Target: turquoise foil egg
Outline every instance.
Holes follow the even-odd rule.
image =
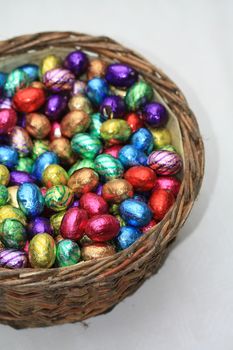
[[[18,67],[18,69],[22,70],[23,72],[27,74],[30,79],[31,83],[32,82],[39,79],[39,66],[35,64],[29,64],[29,63]]]
[[[2,72],[0,72],[0,93],[4,87],[5,83],[6,83],[7,77],[8,75],[6,73]]]
[[[38,186],[34,184],[30,183],[23,183],[19,188],[17,192],[17,199],[20,208],[26,216],[31,217],[35,217],[42,213],[42,212],[44,208],[44,199]]]
[[[101,114],[99,113],[93,113],[91,116],[91,121],[89,129],[89,134],[94,137],[100,138],[101,137],[100,133],[100,129],[102,125],[105,120]]]
[[[86,93],[88,97],[91,101],[94,104],[98,106],[102,103],[104,99],[109,93],[109,88],[107,83],[104,79],[96,77],[88,81],[86,89]]]
[[[102,144],[100,140],[98,138],[90,136],[88,133],[78,133],[72,138],[71,143],[71,147],[73,151],[83,158],[92,160],[97,156],[95,155],[99,154],[102,149]]]
[[[29,77],[23,70],[19,69],[15,69],[8,75],[4,88],[4,92],[5,96],[9,97],[13,97],[16,92],[20,89],[24,88],[30,85],[30,81],[31,82]]]

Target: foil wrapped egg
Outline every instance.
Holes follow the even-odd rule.
[[[3,97],[1,98],[0,99],[0,109],[11,109],[12,107],[12,102],[11,98]]]
[[[13,147],[4,145],[0,145],[0,164],[3,165],[4,165],[10,169],[13,169],[16,165],[17,167],[19,157],[18,154],[18,152]]]
[[[95,58],[90,61],[87,72],[87,76],[88,80],[92,79],[96,77],[104,77],[106,70],[107,65],[106,62],[101,59],[97,58]]]
[[[125,107],[124,100],[119,96],[116,95],[106,96],[102,103],[100,107],[100,111],[104,118],[116,118],[120,117],[121,118],[124,116],[125,112]]]
[[[89,168],[94,170],[95,169],[94,162],[93,160],[85,159],[81,159],[83,160],[79,160],[74,164],[73,165],[68,171],[68,175],[71,176],[75,171],[85,168]]]
[[[141,228],[142,233],[146,233],[150,230],[156,226],[157,223],[153,218],[147,225]]]
[[[42,81],[46,87],[48,89],[54,92],[70,91],[72,88],[75,78],[74,74],[69,71],[69,70],[61,68],[56,68],[48,71],[43,75]]]
[[[148,102],[152,100],[154,96],[154,92],[152,86],[144,81],[138,81],[129,88],[125,97],[125,102],[129,110],[134,111],[138,110],[140,108]]]
[[[127,181],[123,179],[114,179],[107,182],[103,185],[102,194],[103,197],[107,202],[119,204],[120,203],[124,200],[133,196],[133,188],[131,184]]]
[[[71,97],[72,96],[80,94],[84,95],[86,90],[86,82],[81,80],[76,80],[73,85],[71,93]]]
[[[4,72],[0,71],[0,93],[1,95],[4,89],[4,86],[7,80],[8,74]]]
[[[3,222],[0,226],[0,239],[6,248],[18,249],[22,249],[25,245],[27,240],[27,233],[25,228],[23,224],[19,221],[15,219],[7,219],[3,221]]]
[[[108,205],[105,199],[102,197],[94,193],[89,192],[82,195],[80,199],[80,208],[85,209],[88,214],[89,217],[91,217],[95,215],[104,214],[108,213]]]
[[[73,201],[73,194],[70,189],[66,186],[62,185],[56,185],[48,189],[45,196],[45,205],[50,209],[56,211],[60,211],[64,210],[70,206]]]
[[[56,185],[66,185],[68,180],[68,175],[64,168],[57,164],[50,164],[44,171],[42,177],[42,181],[44,185],[48,188],[49,188]]]
[[[20,112],[29,113],[34,112],[40,108],[45,102],[46,98],[44,89],[32,87],[26,87],[28,88],[21,89],[17,91],[13,98],[13,104],[16,110]]]
[[[116,250],[114,245],[106,242],[96,242],[94,243],[89,243],[84,245],[81,250],[82,259],[85,261],[87,261],[95,259],[103,258],[107,257],[112,256],[116,253]]]
[[[0,224],[6,219],[15,219],[19,221],[25,226],[26,224],[26,217],[24,213],[19,209],[10,205],[7,205],[0,207]]]
[[[57,155],[53,152],[43,152],[35,161],[33,167],[32,174],[36,179],[40,181],[42,180],[42,176],[44,171],[47,167],[48,166],[52,164],[58,164],[59,160]]]
[[[65,111],[67,107],[67,100],[64,95],[58,94],[53,94],[48,97],[44,108],[44,112],[47,117],[49,117],[50,120],[56,120],[60,118]]]
[[[68,187],[78,196],[80,196],[85,193],[90,192],[96,188],[99,182],[99,177],[97,173],[97,172],[92,169],[88,168],[83,168],[74,172],[70,177],[68,181]]]
[[[7,97],[13,97],[18,90],[26,87],[29,86],[30,82],[30,78],[23,70],[19,69],[14,69],[16,70],[11,71],[7,77],[6,82],[4,86],[4,95]]]
[[[146,104],[143,109],[143,113],[142,115],[145,122],[152,127],[156,128],[161,127],[162,127],[167,124],[168,119],[168,115],[166,109],[161,103],[157,102],[153,102]]]
[[[153,137],[154,143],[155,148],[161,148],[167,145],[172,143],[172,139],[170,131],[166,128],[149,128],[150,131]]]
[[[51,235],[53,235],[53,232],[51,226],[50,221],[48,218],[44,217],[37,216],[37,217],[31,219],[27,227],[29,237],[30,241],[34,236],[38,234],[45,233],[45,232]]]
[[[24,64],[18,67],[17,69],[21,70],[25,73],[26,73],[30,80],[32,82],[36,80],[38,80],[39,76],[39,66],[35,64],[26,63],[28,64]]]
[[[89,61],[87,56],[84,52],[80,50],[76,50],[69,53],[65,58],[64,63],[64,67],[66,68],[75,74],[77,77],[81,75],[86,71],[89,64]]]
[[[49,141],[47,140],[35,140],[33,141],[32,158],[35,159],[44,153],[48,151],[49,151]]]
[[[129,226],[122,226],[120,229],[119,233],[115,239],[115,242],[118,249],[119,250],[127,249],[130,246],[138,239],[142,236],[142,234],[140,230],[135,227]]]
[[[17,120],[17,115],[15,111],[13,109],[9,108],[7,109],[0,109],[0,134],[6,134],[12,131],[16,124]]]
[[[121,162],[126,168],[138,165],[146,165],[147,163],[147,157],[145,153],[139,150],[135,147],[132,145],[125,145],[127,146],[123,146],[119,153],[118,157]]]
[[[28,133],[32,136],[37,139],[43,139],[50,133],[51,129],[51,125],[48,118],[44,115],[39,113],[28,113],[26,117],[26,129]]]
[[[158,189],[153,192],[149,200],[149,206],[151,210],[153,213],[154,218],[159,221],[162,220],[175,201],[175,197],[171,191],[167,191],[163,189]]]
[[[130,140],[130,143],[136,148],[141,151],[149,153],[153,150],[153,137],[151,133],[148,129],[144,128],[140,128],[133,134]]]
[[[136,191],[143,192],[152,190],[154,188],[156,181],[156,175],[154,171],[148,167],[144,166],[134,166],[130,168],[125,172],[124,177],[133,187]]]
[[[34,268],[49,268],[54,264],[56,256],[56,245],[54,240],[52,236],[47,233],[42,233],[44,234],[39,234],[34,236],[30,242],[29,247],[29,255],[28,253],[30,265]]]
[[[55,214],[50,217],[50,224],[55,235],[59,235],[60,231],[60,228],[62,220],[66,212],[66,210],[62,210],[64,211],[61,211]]]
[[[33,159],[32,159],[28,157],[23,157],[25,158],[19,158],[18,165],[16,166],[16,170],[20,171],[24,171],[30,173],[32,172],[33,165],[34,163]]]
[[[115,158],[118,158],[120,150],[122,149],[122,145],[115,145],[110,147],[109,147],[104,150],[103,152],[104,154],[108,154]]]
[[[45,89],[45,87],[43,83],[39,81],[34,81],[29,85],[34,88]]]
[[[23,251],[19,251],[15,249],[5,249],[5,248],[0,250],[0,266],[12,269],[16,269],[23,268],[27,267],[28,263],[27,254]]]
[[[88,114],[83,111],[79,110],[75,110],[70,112],[64,116],[61,122],[61,131],[63,136],[70,138],[76,134],[78,133],[82,133],[87,130],[90,124],[91,120]]]
[[[37,216],[42,213],[42,212],[44,208],[44,199],[38,186],[34,184],[30,183],[25,183],[18,187],[19,188],[17,192],[17,199],[20,208],[24,214],[30,217],[34,217]]]
[[[9,195],[8,188],[5,186],[0,184],[0,207],[6,205],[10,198],[9,199]]]
[[[138,201],[134,199],[126,199],[121,203],[119,208],[120,210],[120,214],[127,225],[133,226],[136,227],[142,227],[146,225],[151,221],[152,215],[151,211],[147,205],[146,203]]]
[[[168,144],[164,146],[158,148],[158,150],[164,150],[173,152],[177,152],[176,148],[172,145]]]
[[[95,166],[95,170],[97,171],[99,175],[103,176],[106,180],[110,180],[112,179],[121,177],[124,171],[124,169],[120,161],[110,155],[106,154],[102,154],[98,156],[97,156],[94,162]]]
[[[86,114],[90,114],[93,113],[93,109],[91,103],[88,98],[82,95],[82,94],[78,94],[71,97],[71,99],[69,101],[68,106],[71,112],[72,111],[82,111],[86,113]]]
[[[114,144],[118,144],[126,142],[129,138],[131,134],[131,129],[130,127],[125,120],[121,119],[109,119],[103,123],[100,129],[100,134],[104,141],[105,141],[109,144],[113,145]]]
[[[120,227],[119,221],[113,216],[109,214],[103,214],[101,215],[96,215],[88,220],[88,221],[85,227],[85,232],[86,234],[92,241],[97,242],[103,242],[108,241],[114,238],[118,234]]]
[[[23,157],[27,156],[32,152],[33,144],[31,139],[27,131],[21,127],[17,126],[15,126],[12,131],[10,135],[10,144],[12,147],[16,149],[20,156]]]
[[[105,77],[108,83],[116,87],[124,88],[128,88],[136,82],[138,78],[138,74],[136,70],[130,66],[126,64],[120,63],[112,63],[114,64],[110,64],[107,68]]]
[[[101,104],[105,98],[109,93],[109,89],[108,85],[104,79],[97,77],[88,81],[86,89],[86,92],[87,96],[93,104],[97,106],[101,105]]]
[[[75,240],[78,240],[82,238],[84,234],[85,227],[87,223],[88,219],[88,215],[86,211],[84,209],[76,208],[78,207],[74,207],[69,209],[68,210],[65,214],[62,220],[60,228],[60,232],[63,238]]]
[[[179,172],[182,168],[182,160],[180,156],[177,153],[173,152],[166,151],[160,150],[162,151],[155,151],[150,154],[148,158],[148,165],[159,175],[173,175]]]
[[[21,171],[16,170],[12,171],[11,170],[10,179],[10,184],[13,185],[20,185],[24,183],[34,183],[36,182],[36,178],[32,175],[29,173],[25,171]]]
[[[65,239],[58,242],[57,246],[56,255],[56,264],[58,267],[62,267],[69,266],[77,264],[81,257],[81,252],[78,244],[69,239]]]
[[[89,128],[89,135],[96,138],[100,138],[100,129],[104,121],[105,121],[103,117],[100,113],[95,113],[91,114],[91,122]]]
[[[19,186],[15,185],[16,186],[9,186],[8,188],[9,200],[9,204],[12,206],[16,208],[19,208],[19,205],[17,199],[17,193]]]
[[[50,54],[43,58],[40,63],[40,75],[41,77],[47,72],[53,69],[61,67],[61,58],[56,55]]]
[[[172,176],[163,176],[157,178],[155,183],[154,190],[163,189],[169,191],[171,191],[175,197],[177,196],[181,185],[181,181],[178,179]]]
[[[130,127],[132,131],[133,132],[134,132],[143,127],[144,124],[142,120],[139,115],[133,112],[128,114],[127,114],[124,119],[125,119],[125,120],[128,124]]]
[[[2,164],[0,164],[0,184],[3,185],[7,186],[9,182],[10,177],[10,173],[6,166]]]
[[[97,138],[93,137],[86,133],[78,133],[72,138],[71,143],[72,150],[76,153],[83,158],[89,159],[92,160],[99,154],[102,149],[102,145],[101,141]]]
[[[62,137],[61,126],[59,122],[54,122],[51,124],[51,128],[49,136],[50,137],[50,141],[54,141],[52,140],[60,138]]]
[[[50,144],[50,150],[55,153],[56,153],[59,158],[60,159],[62,164],[66,165],[70,165],[74,163],[78,157],[73,153],[70,142],[67,138],[61,137],[59,138],[55,138]]]

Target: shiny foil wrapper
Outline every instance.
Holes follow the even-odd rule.
[[[63,217],[61,225],[60,230],[62,237],[68,239],[77,240],[81,239],[84,234],[84,231],[88,220],[88,216],[87,212],[83,209],[77,208],[78,207],[74,207],[69,209],[68,210]]]
[[[20,90],[14,95],[13,100],[13,104],[16,110],[20,112],[29,113],[34,112],[40,108],[45,102],[46,99],[44,90],[39,88],[31,87],[29,87],[24,89]]]
[[[10,142],[11,146],[15,148],[19,153],[20,155],[24,157],[30,154],[32,151],[33,144],[31,139],[27,131],[24,129],[18,126],[15,126],[10,135]]]
[[[112,145],[115,144],[123,143],[127,141],[131,134],[131,129],[127,122],[125,120],[119,119],[109,119],[103,123],[100,129],[100,132],[101,136],[107,143]]]
[[[17,167],[19,157],[18,153],[13,147],[5,145],[0,145],[0,165],[4,165],[10,169],[15,168],[16,165]]]
[[[154,144],[155,148],[160,148],[172,143],[172,138],[170,133],[168,129],[166,128],[149,128],[149,129],[152,134],[154,140]]]
[[[0,239],[3,243],[6,248],[19,249],[19,250],[23,248],[25,246],[27,238],[27,233],[25,228],[21,222],[17,220],[13,219],[7,219],[1,224],[0,231]]]
[[[147,205],[146,203],[138,201],[134,199],[127,199],[121,203],[120,206],[120,214],[126,223],[128,225],[136,227],[142,227],[146,225],[151,221],[152,215],[151,211]]]
[[[54,211],[62,211],[69,207],[73,201],[73,194],[70,189],[66,186],[62,185],[57,185],[48,189],[45,196],[45,205],[50,209]]]
[[[50,164],[44,171],[42,177],[43,184],[48,188],[49,188],[56,185],[66,185],[68,180],[68,175],[64,168],[63,169],[60,165],[54,164]]]
[[[19,251],[15,249],[5,249],[5,248],[0,250],[0,266],[3,267],[12,269],[16,269],[23,268],[27,267],[28,263],[28,261],[26,253],[23,251]]]
[[[87,98],[81,94],[76,94],[78,95],[74,95],[69,101],[68,106],[71,112],[72,111],[82,111],[86,113],[86,114],[90,114],[93,113],[93,109],[91,104],[88,98]]]
[[[49,141],[47,140],[34,140],[33,144],[32,155],[33,159],[35,159],[45,152],[49,151]]]
[[[6,134],[12,131],[16,124],[17,119],[17,115],[15,111],[14,110],[10,108],[11,109],[0,109],[0,134]]]
[[[70,142],[67,138],[61,137],[53,140],[50,144],[50,150],[57,154],[62,163],[66,165],[70,165],[74,163],[76,161],[77,157],[72,151]]]
[[[133,196],[133,188],[131,184],[127,181],[123,179],[114,179],[107,182],[103,185],[102,195],[103,197],[107,202],[119,204],[120,203],[124,200]]]
[[[53,69],[61,67],[62,63],[60,57],[50,54],[52,55],[48,55],[41,60],[40,67],[40,76],[42,76],[47,72]]]
[[[120,228],[120,224],[118,220],[113,216],[108,214],[104,214],[100,215],[96,215],[90,219],[88,221],[85,227],[85,232],[86,234],[92,241],[97,242],[103,242],[108,241],[114,238],[118,233]]]
[[[16,208],[19,208],[19,205],[17,199],[17,193],[19,186],[10,186],[8,187],[9,199],[9,204],[12,206]]]
[[[37,180],[41,181],[43,173],[47,166],[51,165],[52,164],[58,164],[59,160],[58,156],[53,152],[51,152],[47,151],[47,152],[42,153],[35,161],[33,168],[32,174]]]
[[[4,86],[4,95],[7,97],[13,97],[17,91],[26,87],[30,84],[30,79],[28,75],[23,71],[19,69],[14,69],[16,70],[11,71],[7,77],[6,82]]]
[[[38,186],[32,183],[30,183],[26,182],[20,186],[17,192],[17,200],[19,204],[20,209],[24,212],[24,214],[30,217],[34,217],[39,215],[43,212],[44,206],[44,199]]]
[[[103,258],[110,256],[113,256],[116,252],[115,246],[109,243],[90,243],[92,244],[87,244],[82,247],[81,251],[82,259],[85,261],[96,259]]]
[[[26,217],[24,213],[19,209],[10,205],[7,205],[0,207],[0,224],[6,219],[15,219],[19,221],[25,226],[26,224]]]
[[[80,50],[76,50],[71,52],[65,57],[63,65],[64,64],[65,69],[66,68],[72,72],[77,76],[79,76],[83,74],[87,69],[89,62],[88,55],[87,57],[86,53]]]
[[[125,102],[129,110],[134,111],[138,110],[140,108],[145,104],[153,99],[154,95],[154,93],[153,89],[151,85],[141,80],[137,82],[129,88],[125,97]]]
[[[49,136],[50,138],[51,143],[54,140],[62,137],[61,126],[59,122],[54,122],[51,124],[51,128]]]
[[[170,208],[174,203],[175,202],[175,198],[172,192],[171,191],[167,191],[163,189],[158,189],[160,190],[155,190],[152,194],[149,200],[149,206],[153,213],[154,218],[159,221],[162,220]]]
[[[104,77],[106,70],[107,66],[106,62],[98,58],[94,59],[92,59],[89,64],[87,72],[87,76],[88,80],[89,80],[95,77]]]
[[[159,175],[173,175],[178,173],[182,168],[182,159],[177,153],[173,152],[166,151],[160,150],[162,151],[155,151],[150,154],[148,158],[148,164],[151,168],[155,170],[155,172]]]
[[[80,157],[92,160],[100,153],[102,149],[102,145],[101,141],[97,138],[93,137],[86,133],[79,133],[74,136],[71,141],[71,146],[74,152],[76,152]]]
[[[29,173],[25,171],[21,171],[15,170],[16,171],[12,171],[10,175],[10,184],[13,185],[21,185],[25,183],[35,183],[36,181],[35,177],[34,177]]]
[[[0,206],[6,205],[9,200],[10,197],[9,196],[8,188],[5,186],[0,184]]]
[[[155,183],[154,190],[163,189],[169,191],[170,191],[174,194],[175,198],[177,196],[181,185],[181,181],[178,179],[174,177],[170,176],[163,176],[157,178]]]
[[[140,230],[135,227],[129,226],[122,226],[119,233],[115,240],[118,250],[126,249],[133,244],[136,240],[140,238],[142,234]]]
[[[147,154],[151,152],[153,149],[154,144],[153,143],[153,138],[152,134],[149,129],[144,128],[140,128],[133,134],[130,140],[130,142],[135,148],[139,150],[147,153]]]
[[[85,159],[81,159],[83,160],[79,160],[74,164],[73,165],[68,171],[68,175],[71,176],[75,171],[85,168],[89,168],[94,170],[95,166],[94,167],[94,162],[93,160]]]
[[[33,237],[34,238],[30,241],[29,248],[29,261],[32,267],[37,268],[49,268],[54,264],[56,256],[56,245],[54,239],[49,234],[45,233],[41,234],[39,234]]]
[[[143,192],[152,190],[154,188],[156,181],[156,176],[155,172],[151,169],[147,167],[143,166],[135,166],[130,168],[125,172],[124,177],[133,187],[136,191]]]
[[[90,217],[100,214],[104,214],[108,213],[108,205],[104,198],[94,193],[88,192],[90,193],[83,194],[80,199],[80,208],[86,210],[89,216]]]
[[[60,267],[62,267],[74,265],[79,261],[81,256],[81,252],[79,247],[77,243],[72,241],[73,240],[65,239],[59,242],[57,246],[56,257],[56,265]]]
[[[49,133],[51,129],[51,125],[48,119],[45,115],[37,113],[31,113],[26,116],[26,129],[28,133],[32,136],[37,139],[44,139]]]
[[[128,114],[124,118],[130,127],[132,131],[133,133],[144,126],[144,124],[142,120],[139,115],[133,112]]]
[[[152,127],[159,128],[157,127],[162,127],[167,124],[168,119],[168,115],[166,109],[161,103],[157,102],[152,102],[150,103],[149,103],[144,106],[142,116],[143,114],[143,119],[146,123]]]
[[[99,175],[103,176],[106,180],[112,180],[112,179],[121,177],[124,171],[124,169],[120,161],[110,155],[106,154],[102,154],[98,156],[97,156],[95,160],[95,170],[97,171]]]
[[[72,89],[73,84],[75,80],[75,77],[69,70],[61,68],[56,68],[48,71],[43,75],[42,81],[46,87],[50,90],[54,92],[69,91]]]
[[[34,162],[33,159],[32,159],[28,157],[24,157],[26,158],[19,158],[18,165],[16,166],[16,170],[21,171],[25,171],[29,173],[33,172],[32,171],[33,166]]]
[[[147,158],[146,154],[142,151],[138,149],[133,145],[127,145],[123,146],[118,155],[118,158],[124,166],[126,168],[127,168],[139,165],[147,165]]]
[[[83,111],[80,111],[77,110],[70,112],[65,116],[63,118],[61,122],[61,131],[63,136],[70,138],[74,135],[78,133],[82,133],[82,132],[86,131],[90,124],[91,120],[88,114]]]
[[[132,67],[126,64],[120,63],[113,63],[108,66],[106,70],[106,74],[105,77],[108,83],[116,87],[123,88],[128,88],[134,84],[137,80],[138,78],[138,74],[136,70]]]
[[[10,173],[6,166],[2,164],[0,164],[0,184],[3,185],[7,186],[9,182],[10,177]]]
[[[66,212],[66,210],[59,212],[55,214],[50,217],[50,224],[55,235],[59,235],[60,231],[60,228],[62,220]]]
[[[68,186],[75,194],[79,196],[85,193],[90,192],[96,188],[99,182],[99,177],[97,173],[93,170],[89,168],[84,168],[74,172],[71,176],[68,181]]]

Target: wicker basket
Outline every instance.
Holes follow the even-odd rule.
[[[77,47],[81,48],[91,54],[98,55],[108,61],[117,60],[128,63],[138,70],[145,79],[152,84],[157,93],[173,114],[179,127],[181,136],[179,142],[181,142],[184,161],[184,169],[182,185],[175,204],[162,221],[151,231],[145,235],[129,248],[118,253],[114,256],[93,261],[85,262],[66,268],[10,270],[6,269],[0,269],[0,322],[16,328],[47,326],[84,320],[90,317],[107,311],[127,296],[134,292],[143,282],[147,278],[157,271],[167,254],[170,244],[175,238],[178,231],[184,223],[192,207],[202,182],[204,165],[204,149],[197,122],[182,93],[176,85],[162,72],[144,58],[107,37],[95,37],[88,35],[70,32],[50,32],[30,35],[26,35],[0,42],[0,70],[9,69],[27,62],[36,62],[49,51],[63,54]]]

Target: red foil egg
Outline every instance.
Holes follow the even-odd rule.
[[[143,122],[140,118],[138,114],[134,113],[129,113],[131,114],[128,114],[125,118],[126,121],[132,130],[132,132],[134,132],[138,130],[138,129],[143,127],[144,123]]]
[[[60,228],[60,232],[63,238],[65,238],[73,240],[77,240],[82,238],[84,234],[84,230],[86,226],[88,219],[88,215],[86,211],[82,209],[76,208],[78,207],[74,207],[69,209],[68,210],[65,214],[62,220]]]
[[[40,88],[30,87],[28,87],[17,91],[13,98],[13,104],[16,110],[27,113],[33,112],[39,109],[45,102],[46,98],[44,90]]]
[[[141,228],[141,229],[143,233],[146,233],[156,225],[157,223],[153,218],[147,225]]]
[[[16,112],[12,109],[1,109],[0,112],[0,134],[7,134],[7,133],[12,131],[12,130],[16,124],[17,120],[17,116]]]
[[[82,195],[82,196],[80,199],[80,208],[85,209],[90,217],[96,215],[102,214],[106,214],[108,211],[108,205],[106,201],[100,196],[94,193],[90,193],[92,192]]]
[[[43,197],[45,197],[46,193],[48,189],[45,187],[41,187],[40,190]]]
[[[52,123],[51,127],[50,136],[50,140],[52,141],[56,139],[61,138],[61,136],[62,136],[60,123],[56,122]]]
[[[115,145],[110,147],[106,149],[105,149],[103,153],[106,154],[108,154],[114,157],[114,158],[118,158],[119,151],[120,151],[123,146],[119,145]]]
[[[96,242],[103,242],[108,241],[114,238],[118,233],[120,228],[120,224],[118,220],[113,216],[108,214],[103,214],[105,215],[97,215],[88,220],[85,230],[86,235],[93,241]]]
[[[163,189],[160,189],[153,192],[149,200],[149,206],[153,213],[154,218],[159,221],[162,220],[170,208],[174,203],[175,202],[175,198],[172,192],[171,191],[167,191]]]
[[[162,177],[158,177],[156,180],[154,189],[157,190],[159,189],[170,190],[174,195],[176,197],[178,193],[180,188],[181,182],[180,180],[174,177],[170,176],[164,176]]]
[[[135,166],[130,168],[125,172],[124,177],[133,187],[136,191],[149,191],[154,188],[156,180],[156,175],[154,171],[150,168],[143,166]]]

